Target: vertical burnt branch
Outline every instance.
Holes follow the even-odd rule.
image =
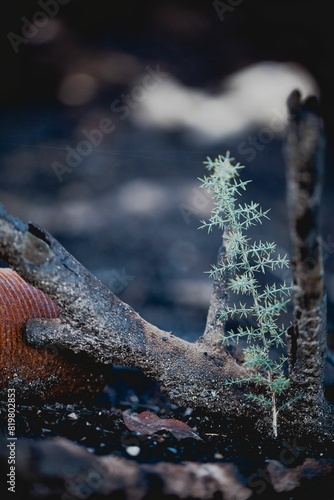
[[[220,347],[222,342],[222,338],[224,334],[225,323],[221,318],[220,312],[224,311],[226,307],[228,298],[227,283],[227,277],[225,272],[221,277],[217,276],[215,277],[211,299],[210,307],[208,313],[205,331],[200,340],[201,343],[207,345],[210,350],[218,350]],[[225,258],[226,252],[226,248],[223,243],[218,252],[217,263],[217,267],[220,267]]]
[[[326,315],[323,264],[320,231],[319,212],[321,197],[321,185],[323,165],[324,140],[322,122],[316,97],[310,97],[302,102],[298,91],[294,91],[290,96],[287,103],[290,115],[286,139],[285,150],[287,169],[287,189],[291,237],[293,249],[293,270],[294,325],[288,332],[289,366],[291,382],[309,397],[321,400],[323,393],[322,387],[326,347]]]

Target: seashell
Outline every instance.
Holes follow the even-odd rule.
[[[7,391],[9,387],[15,388],[17,400],[32,401],[46,401],[57,400],[62,402],[76,401],[89,398],[93,399],[106,383],[104,375],[85,362],[85,366],[82,366],[82,361],[76,355],[64,352],[53,346],[49,348],[36,348],[27,344],[24,338],[24,330],[27,320],[33,318],[59,318],[59,310],[57,305],[45,294],[38,289],[28,284],[14,271],[8,268],[0,268],[0,369],[0,393],[1,399],[7,399]]]

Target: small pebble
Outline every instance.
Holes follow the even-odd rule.
[[[73,412],[69,414],[68,417],[68,418],[72,420],[76,420],[78,419],[78,415],[75,413]]]
[[[140,448],[137,446],[130,446],[126,448],[126,451],[129,455],[134,457],[139,455],[140,452]]]

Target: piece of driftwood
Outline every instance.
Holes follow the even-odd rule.
[[[48,294],[57,304],[60,310],[60,319],[30,320],[26,327],[27,340],[41,348],[51,345],[87,354],[100,363],[130,366],[142,369],[145,374],[157,380],[161,385],[162,389],[172,401],[181,406],[203,408],[209,411],[220,411],[227,415],[244,414],[251,418],[256,418],[256,408],[245,402],[245,398],[241,389],[235,386],[228,388],[223,384],[226,379],[239,377],[247,372],[228,352],[222,350],[217,354],[201,343],[190,343],[161,330],[145,321],[128,305],[124,303],[90,273],[47,232],[31,224],[26,224],[9,214],[1,207],[0,212],[0,256],[28,282]]]

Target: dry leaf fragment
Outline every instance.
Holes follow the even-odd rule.
[[[150,435],[163,430],[167,430],[178,440],[189,438],[200,440],[202,439],[185,423],[175,419],[162,419],[155,414],[149,411],[145,411],[139,414],[134,414],[127,411],[122,412],[124,421],[129,430],[145,435]]]

